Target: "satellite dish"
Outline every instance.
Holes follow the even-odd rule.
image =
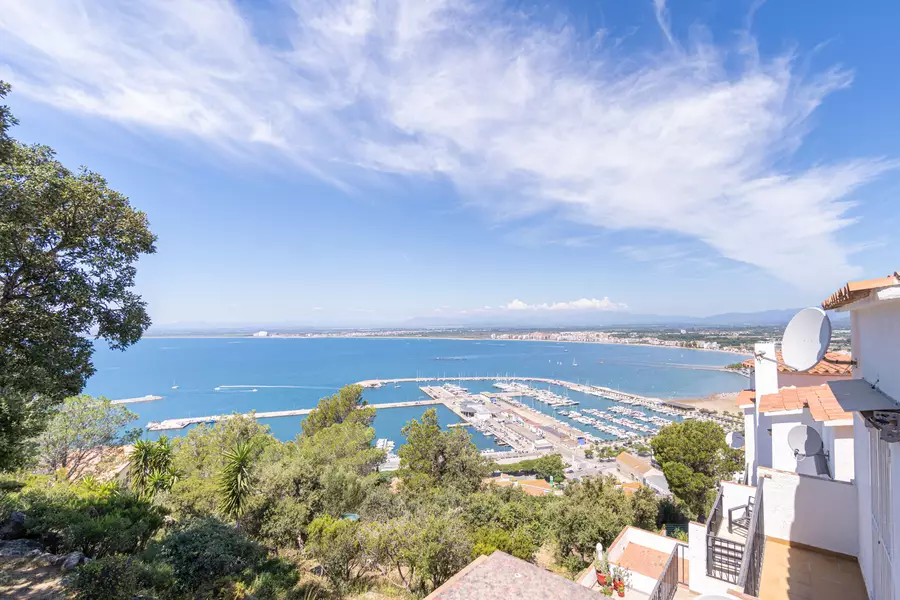
[[[802,309],[791,320],[785,330],[782,341],[782,355],[784,364],[798,371],[806,371],[812,368],[822,360],[830,344],[832,330],[830,320],[824,310],[816,307]]]
[[[734,449],[738,449],[743,448],[745,442],[743,434],[736,432],[730,432],[726,434],[726,442],[730,448]]]
[[[787,437],[789,446],[792,448],[796,457],[801,460],[810,456],[814,456],[821,453],[823,449],[823,442],[821,437],[817,431],[811,427],[803,425],[798,425],[790,430]]]

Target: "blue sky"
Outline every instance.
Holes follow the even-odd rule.
[[[862,12],[837,3],[617,0],[545,3],[402,0],[182,0],[121,2],[113,0],[27,2],[0,0],[0,76],[15,86],[8,101],[21,122],[13,135],[53,146],[68,166],[88,165],[147,213],[159,238],[157,254],[141,261],[138,284],[156,324],[201,323],[389,324],[424,316],[463,320],[474,315],[616,311],[697,315],[801,306],[818,302],[848,279],[882,276],[900,267],[900,116],[900,80],[896,77],[898,2],[870,2]]]

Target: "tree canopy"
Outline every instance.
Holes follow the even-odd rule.
[[[143,300],[132,291],[138,258],[155,251],[155,237],[150,231],[146,215],[131,206],[127,197],[110,188],[103,177],[84,168],[74,173],[61,164],[48,146],[22,144],[10,138],[7,130],[15,122],[6,106],[0,108],[0,445],[7,448],[0,455],[0,471],[20,465],[25,448],[20,441],[40,431],[51,407],[80,392],[92,372],[93,337],[105,339],[112,348],[121,349],[135,343],[150,324]],[[10,89],[0,81],[0,96]]]
[[[729,477],[741,468],[742,453],[729,448],[725,440],[724,430],[716,423],[709,421],[688,420],[663,427],[651,441],[655,458],[660,464],[672,492],[683,504],[686,509],[701,519],[707,514],[718,481]]]
[[[51,470],[66,469],[68,478],[78,477],[85,462],[93,456],[99,453],[102,447],[116,444],[120,439],[120,432],[124,426],[136,419],[138,416],[122,405],[115,405],[105,398],[94,398],[85,394],[66,399],[50,421],[47,427],[38,440],[41,461]]]
[[[363,390],[360,385],[349,385],[341,388],[338,393],[330,397],[323,398],[302,423],[302,427],[304,435],[310,436],[332,425],[348,422],[358,423],[366,426],[370,425],[375,415],[375,408],[366,407],[366,403],[362,396]]]
[[[490,464],[471,442],[471,436],[460,427],[446,432],[440,428],[435,408],[425,410],[420,420],[411,419],[401,431],[407,442],[397,451],[401,461],[399,474],[405,485],[412,489],[434,486],[454,487],[461,491],[471,492],[478,489],[484,479],[490,472]]]

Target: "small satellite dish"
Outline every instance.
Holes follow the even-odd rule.
[[[821,453],[823,449],[823,442],[821,437],[817,431],[811,427],[803,425],[798,425],[790,430],[787,437],[789,446],[792,448],[796,457],[801,460],[810,456],[814,456]]]
[[[785,330],[782,341],[782,355],[784,364],[798,371],[806,371],[812,368],[823,359],[830,343],[832,330],[830,320],[824,310],[816,307],[802,309],[791,320]]]
[[[734,449],[738,449],[743,448],[745,442],[743,434],[736,432],[730,432],[726,434],[726,442],[730,448]]]

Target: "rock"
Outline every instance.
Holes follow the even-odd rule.
[[[41,549],[32,549],[25,554],[25,558],[33,559],[38,557],[44,553]]]
[[[21,557],[25,556],[31,551],[36,550],[43,551],[43,547],[41,543],[34,540],[21,539],[0,542],[0,557]]]
[[[65,556],[60,569],[64,572],[72,571],[89,560],[83,553],[75,551]]]
[[[26,515],[18,511],[13,511],[8,519],[0,523],[0,540],[12,540],[19,539],[25,536],[26,531],[25,524]]]
[[[42,563],[47,566],[56,566],[61,557],[51,553],[45,552],[37,556],[36,560]]]

